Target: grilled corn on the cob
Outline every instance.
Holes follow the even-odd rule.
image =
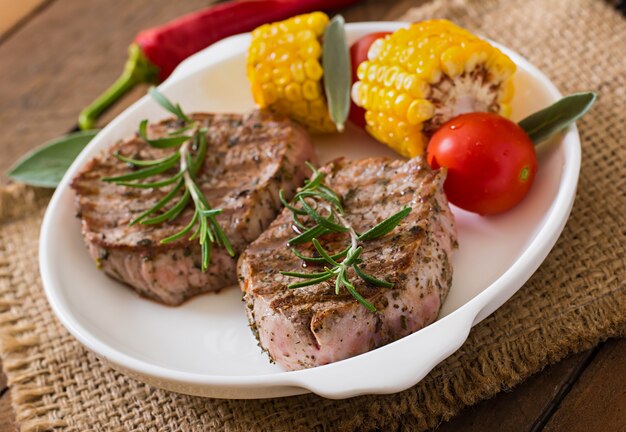
[[[510,113],[510,104],[513,94],[512,76],[515,71],[515,64],[505,55],[487,42],[446,20],[433,20],[413,24],[375,42],[368,51],[368,60],[360,64],[357,70],[358,81],[352,86],[352,100],[365,109],[366,127],[373,136],[404,156],[413,157],[423,152],[431,134],[445,122],[458,114],[474,111],[497,112],[507,117]]]
[[[293,17],[281,22],[263,25],[252,32],[252,39],[247,60],[247,77],[251,84],[254,100],[260,107],[284,114],[299,122],[313,133],[336,132],[336,127],[330,119],[322,85],[323,69],[320,61],[322,53],[321,40],[329,20],[326,14],[318,12]]]

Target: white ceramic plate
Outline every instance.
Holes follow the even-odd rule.
[[[472,327],[494,311],[516,292],[538,267],[555,243],[567,219],[574,199],[580,163],[580,142],[574,125],[539,154],[539,172],[529,196],[513,210],[500,216],[484,218],[453,208],[458,228],[460,248],[453,257],[454,282],[438,321],[418,332],[377,350],[333,364],[301,371],[285,372],[268,361],[249,330],[237,287],[198,297],[177,308],[166,307],[139,297],[131,290],[98,271],[85,250],[73,204],[73,194],[68,185],[81,166],[102,149],[133,133],[141,119],[157,120],[168,115],[148,97],[144,97],[108,125],[86,148],[71,167],[52,198],[42,226],[40,248],[40,266],[46,293],[53,309],[64,326],[81,342],[100,357],[132,376],[156,386],[188,394],[226,398],[259,398],[294,395],[311,391],[328,398],[344,398],[362,394],[397,392],[414,385],[436,365],[460,347]],[[180,103],[186,111],[244,112],[254,106],[245,76],[245,53],[250,40],[247,34],[226,39],[189,59],[159,88],[171,99]],[[514,52],[501,47],[518,65],[513,113],[516,120],[559,99],[559,92],[542,73]],[[359,130],[350,127],[345,134],[313,139],[321,162],[342,155],[355,159],[373,155],[395,155]],[[397,29],[402,23],[363,23],[346,25],[350,41],[371,32]]]

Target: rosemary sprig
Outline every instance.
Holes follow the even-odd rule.
[[[388,288],[394,286],[390,282],[379,279],[365,272],[362,267],[363,261],[360,257],[363,251],[362,243],[379,238],[392,231],[411,211],[410,206],[405,208],[361,234],[357,233],[346,219],[341,197],[324,182],[325,175],[307,162],[307,164],[312,171],[312,176],[289,203],[285,198],[282,190],[279,195],[283,205],[291,211],[294,224],[301,232],[287,242],[291,246],[311,242],[319,256],[306,256],[293,247],[293,254],[308,264],[325,265],[323,272],[306,273],[302,272],[280,272],[286,276],[298,278],[302,280],[291,284],[287,288],[294,289],[314,285],[334,279],[335,293],[339,294],[343,287],[361,304],[374,313],[377,308],[359,294],[348,276],[349,269],[353,269],[354,273],[369,285]],[[347,235],[350,242],[346,248],[333,255],[322,246],[320,238],[329,233],[342,234]],[[301,217],[308,217],[309,226],[302,221]]]
[[[113,154],[117,159],[139,169],[123,175],[101,179],[122,186],[138,188],[158,188],[173,185],[166,195],[150,208],[131,221],[130,226],[135,224],[152,225],[172,221],[179,217],[190,201],[196,209],[189,223],[174,234],[159,241],[164,244],[176,241],[187,236],[191,241],[197,238],[201,248],[201,271],[206,271],[211,261],[212,244],[223,247],[231,257],[235,254],[231,243],[215,216],[222,213],[222,209],[212,209],[197,183],[197,175],[204,161],[207,150],[207,129],[191,119],[183,112],[179,104],[174,104],[154,87],[148,92],[163,108],[175,115],[184,124],[178,129],[169,133],[166,138],[149,139],[147,135],[148,120],[141,121],[139,128],[139,136],[150,146],[161,149],[177,148],[171,155],[159,159],[143,160],[130,158],[117,153]],[[142,181],[171,170],[178,165],[178,172],[165,179],[151,182]],[[170,204],[169,208],[163,209]]]

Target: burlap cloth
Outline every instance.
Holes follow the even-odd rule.
[[[592,89],[600,93],[598,104],[579,124],[583,145],[583,161],[577,199],[569,222],[556,246],[536,274],[511,300],[473,330],[462,348],[436,368],[419,385],[395,395],[359,397],[342,401],[326,400],[313,395],[267,400],[210,400],[161,391],[131,379],[104,365],[69,335],[52,314],[42,290],[37,267],[37,241],[39,224],[49,195],[41,191],[14,185],[0,191],[0,321],[1,353],[18,423],[24,431],[63,427],[69,430],[217,430],[240,431],[267,430],[368,430],[427,429],[456,414],[462,408],[511,387],[533,373],[571,353],[591,347],[607,337],[624,334],[626,320],[625,257],[625,233],[626,229],[624,131],[626,120],[626,22],[605,2],[588,0],[564,1],[529,1],[437,2],[409,11],[403,18],[413,20],[431,17],[445,17],[511,47],[542,69],[564,93]]]

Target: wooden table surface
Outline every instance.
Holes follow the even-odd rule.
[[[207,0],[170,1],[166,0],[41,0],[21,2],[0,0],[0,16],[4,17],[0,31],[0,147],[0,172],[4,172],[20,155],[46,141],[74,129],[78,112],[114,80],[123,68],[126,47],[138,31],[207,5]],[[439,426],[438,431],[568,431],[626,431],[626,339],[617,339],[602,343],[588,351],[574,355],[532,377],[514,389],[507,389],[493,398],[461,412],[459,416]],[[414,2],[405,0],[381,1],[370,0],[341,11],[348,21],[369,21],[398,16]],[[2,374],[0,378],[0,432],[17,429],[11,407],[11,390]],[[142,87],[133,91],[113,107],[102,119],[103,125],[132,103],[146,90]],[[3,176],[0,183],[7,183]]]

